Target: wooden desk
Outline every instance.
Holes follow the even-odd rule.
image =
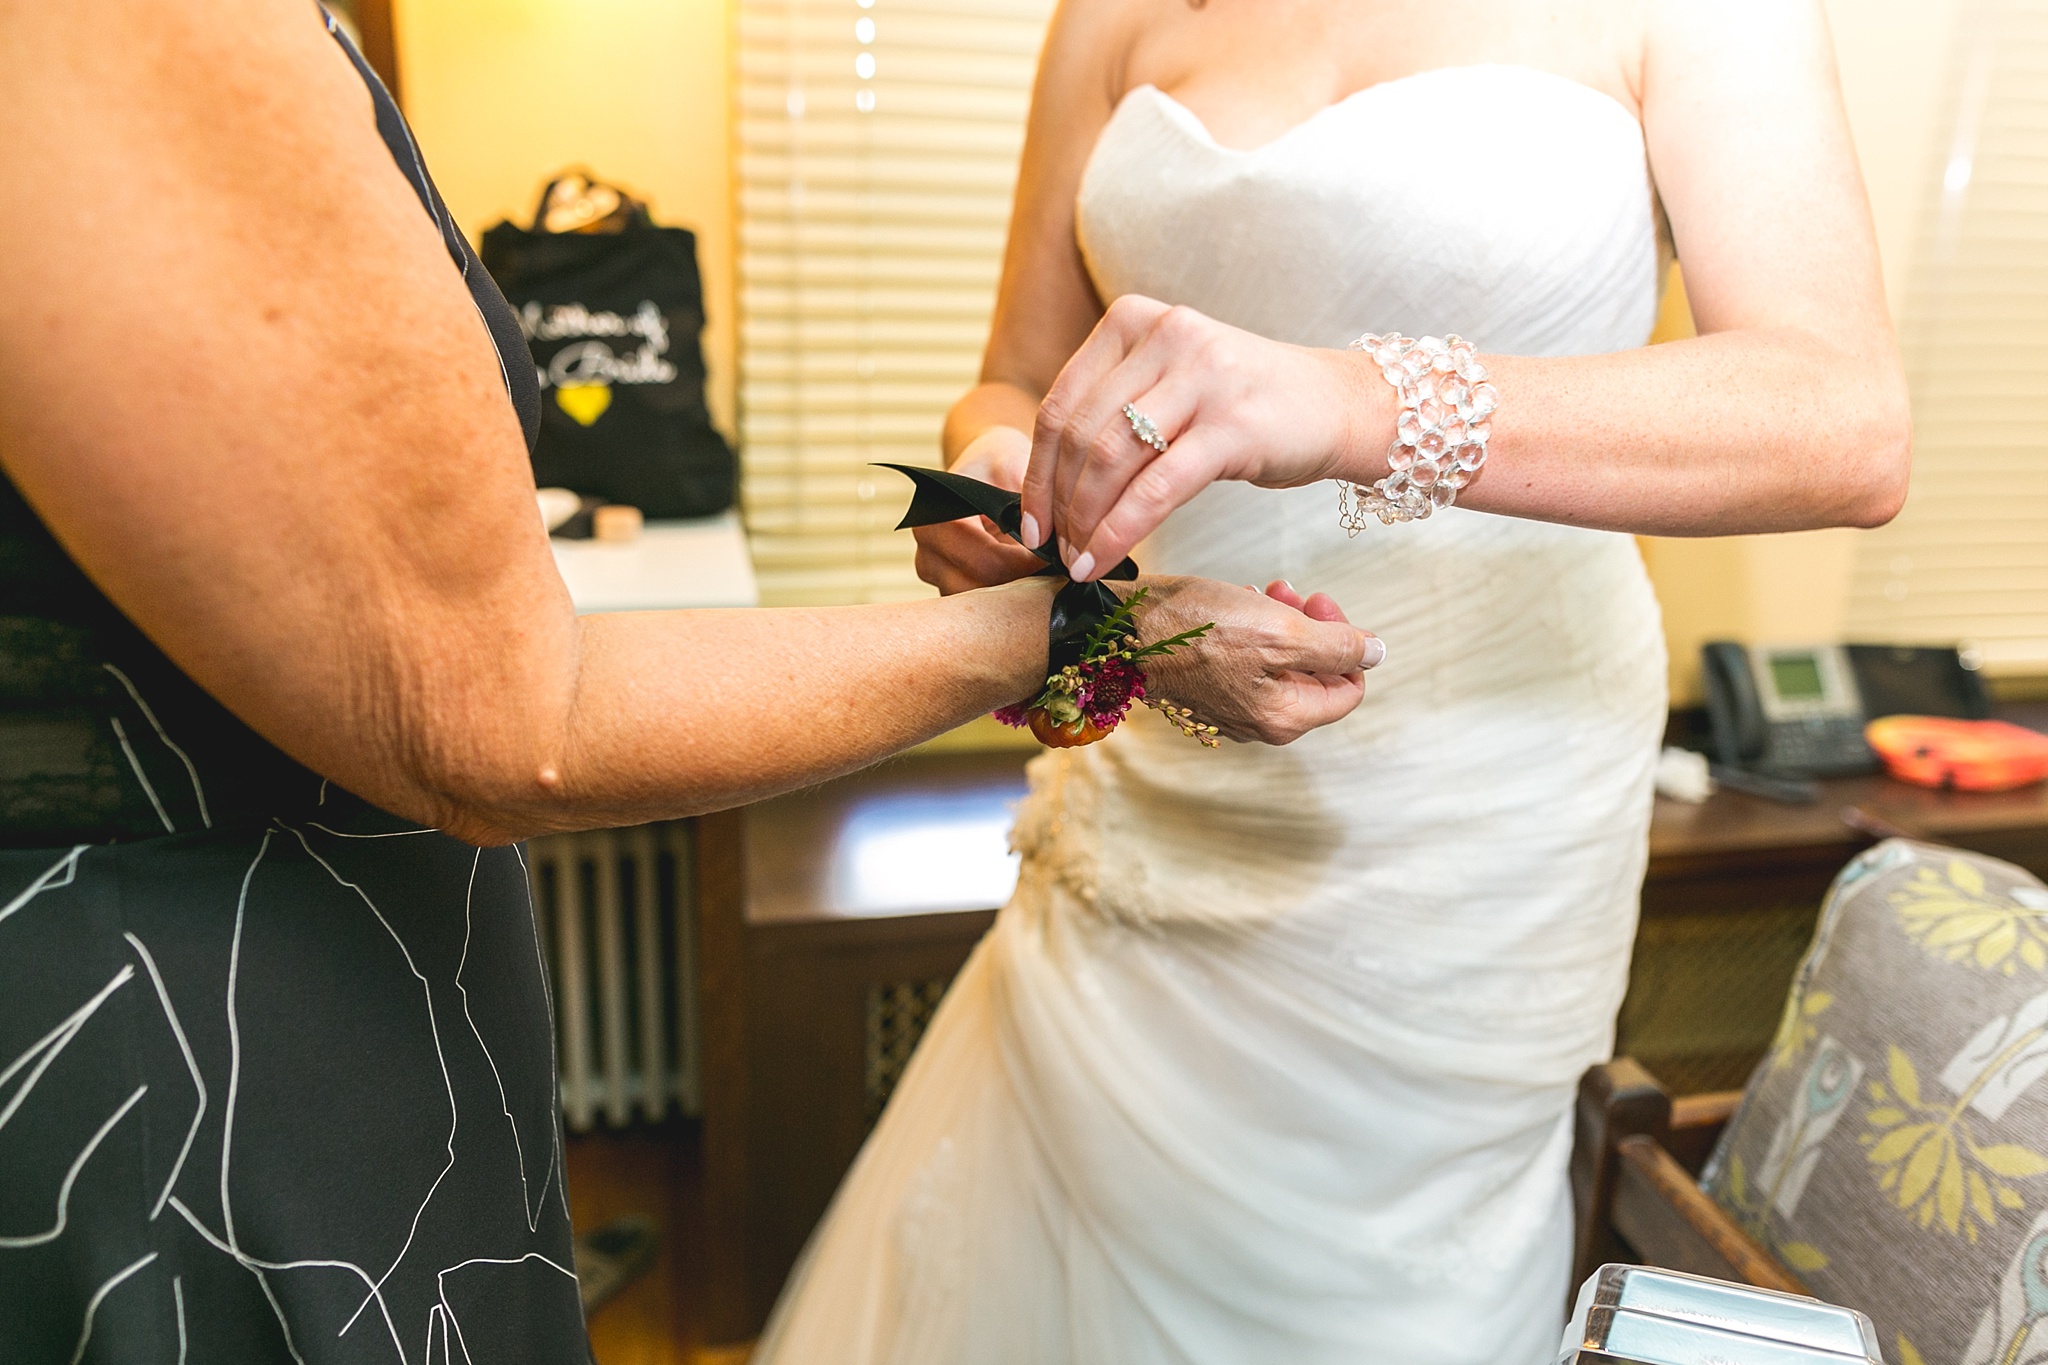
[[[741,1340],[757,1332],[797,1253],[859,1147],[930,1007],[992,920],[1015,876],[1001,839],[1006,804],[1022,793],[1024,752],[906,758],[823,787],[701,821],[698,862],[711,1340]],[[1841,822],[1841,808],[1858,804],[1930,837],[1985,850],[2048,875],[2048,790],[1984,796],[1933,792],[1871,778],[1828,782],[1820,805],[1792,808],[1724,792],[1700,806],[1656,803],[1632,983],[1618,1023],[1619,1044],[1680,1091],[1739,1087],[1767,1044],[1823,894],[1838,869],[1870,840]]]
[[[1842,810],[1859,806],[1934,840],[1984,848],[1992,842],[2015,850],[1995,854],[2021,863],[2048,848],[2048,785],[1995,794],[1934,791],[1875,776],[1824,780],[1822,801],[1812,806],[1785,806],[1730,791],[1719,792],[1703,804],[1691,805],[1658,798],[1654,807],[1650,837],[1650,881],[1679,878],[1705,870],[1722,874],[1745,866],[1758,869],[1829,860],[1837,867],[1870,841],[1842,821]]]
[[[1676,1093],[1740,1088],[1770,1042],[1787,989],[1812,932],[1820,901],[1837,871],[1871,839],[1842,820],[1844,809],[1858,807],[1930,839],[1988,852],[2048,877],[2048,787],[1992,795],[1943,792],[1908,786],[1879,776],[1824,781],[1819,804],[1795,808],[1724,790],[1698,806],[1658,799],[1653,812],[1647,870],[1630,987],[1618,1021],[1617,1053],[1636,1057]]]

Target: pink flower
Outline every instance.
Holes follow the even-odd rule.
[[[1030,702],[1020,702],[996,710],[993,714],[994,719],[1003,724],[1015,728],[1027,728],[1029,724],[1027,714]]]
[[[1120,723],[1133,703],[1146,695],[1145,676],[1134,664],[1112,656],[1085,662],[1080,665],[1083,685],[1076,699],[1084,714],[1098,728],[1108,730]]]

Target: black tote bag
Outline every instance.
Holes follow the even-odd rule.
[[[704,399],[703,296],[692,231],[654,225],[642,207],[628,200],[623,223],[617,231],[549,233],[537,211],[534,231],[503,221],[484,233],[480,257],[518,314],[539,374],[544,414],[533,462],[536,483],[636,507],[650,519],[712,515],[733,506],[737,465],[731,448],[710,422]]]

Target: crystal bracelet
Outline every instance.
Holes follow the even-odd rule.
[[[1369,485],[1339,481],[1339,521],[1353,537],[1374,517],[1383,524],[1420,520],[1455,502],[1456,494],[1475,480],[1485,463],[1491,418],[1500,397],[1472,346],[1458,336],[1411,338],[1399,335],[1367,333],[1348,347],[1369,354],[1400,398],[1395,439],[1387,451],[1389,474]]]

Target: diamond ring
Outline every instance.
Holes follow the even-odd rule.
[[[1163,454],[1168,449],[1168,442],[1162,437],[1153,421],[1128,402],[1122,410],[1136,438]]]

